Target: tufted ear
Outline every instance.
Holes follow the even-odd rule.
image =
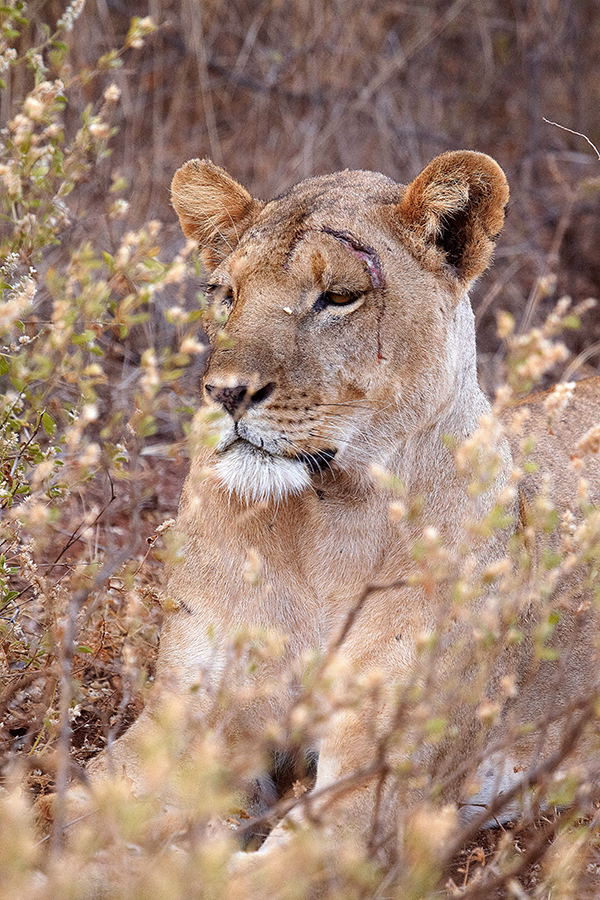
[[[197,241],[202,259],[207,268],[211,271],[235,248],[243,233],[248,228],[264,205],[261,201],[256,200],[224,170],[208,160],[193,159],[187,162],[175,173],[171,186],[172,204],[178,216],[184,235]]]
[[[403,235],[411,251],[426,267],[450,271],[465,287],[483,272],[489,263],[494,247],[494,241],[502,228],[509,191],[505,175],[499,165],[488,155],[471,151],[446,152],[435,158],[407,188],[398,208]]]

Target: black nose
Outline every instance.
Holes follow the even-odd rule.
[[[256,405],[265,400],[272,394],[276,386],[274,382],[270,382],[253,392],[247,384],[239,384],[231,386],[221,386],[210,384],[205,384],[205,390],[214,402],[220,403],[227,412],[235,419],[239,419],[250,406]]]

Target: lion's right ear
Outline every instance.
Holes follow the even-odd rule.
[[[187,162],[175,173],[171,186],[172,204],[178,216],[184,234],[198,243],[201,258],[210,272],[235,248],[241,237],[265,204],[255,199],[223,169],[208,160],[194,159]]]

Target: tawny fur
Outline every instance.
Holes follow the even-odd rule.
[[[309,179],[270,203],[257,202],[225,172],[208,161],[188,161],[173,179],[173,202],[186,235],[196,239],[216,292],[223,292],[228,343],[215,342],[205,379],[205,403],[223,411],[217,447],[197,446],[181,500],[178,529],[185,538],[184,561],[172,568],[167,588],[176,608],[166,616],[161,639],[156,688],[179,693],[201,718],[212,708],[202,688],[190,694],[190,686],[219,678],[226,664],[228,647],[241,627],[272,628],[287,637],[284,658],[254,675],[257,683],[312,650],[325,650],[368,584],[392,584],[416,571],[413,548],[426,528],[435,529],[449,553],[465,545],[465,523],[481,521],[505,488],[513,465],[507,442],[498,438],[498,468],[486,491],[474,497],[468,491],[469,474],[459,475],[447,436],[459,446],[490,408],[477,382],[473,317],[466,290],[488,265],[503,218],[509,190],[499,165],[483,154],[464,151],[437,157],[408,188],[371,172],[346,172]],[[341,651],[358,672],[380,671],[392,686],[411,675],[421,636],[438,626],[440,605],[448,601],[443,584],[428,594],[416,587],[398,586],[379,591],[354,623]],[[566,504],[573,495],[568,453],[600,407],[598,380],[579,388],[570,415],[549,435],[544,405],[534,403],[528,428],[542,435],[540,448],[555,475],[554,492]],[[372,736],[362,713],[345,711],[325,726],[320,749],[316,789],[363,766],[373,756]],[[153,719],[152,701],[135,725],[89,768],[93,782],[112,770],[125,772],[139,794],[147,790],[135,747]],[[288,680],[265,706],[256,701],[227,725],[231,747],[259,740],[268,722],[284,714],[294,695]],[[338,834],[368,832],[375,798],[367,784],[345,796],[335,817]],[[395,495],[374,474],[374,466],[402,481],[406,504],[420,503],[420,515],[397,522],[388,512]],[[481,541],[475,552],[479,568],[503,555],[511,528]],[[562,689],[565,695],[596,675],[581,673],[587,651],[576,649]],[[536,682],[520,716],[543,704],[543,683]],[[258,558],[261,578],[252,583],[245,575],[249,553]],[[531,743],[515,750],[519,766],[526,765]],[[267,853],[282,834],[281,828],[264,846]],[[381,708],[378,729],[386,729],[386,710]],[[497,673],[512,671],[512,657]]]

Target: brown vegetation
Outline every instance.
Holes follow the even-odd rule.
[[[260,197],[271,197],[304,177],[345,168],[369,168],[408,183],[436,153],[467,147],[487,152],[500,161],[512,187],[507,223],[497,246],[495,267],[472,290],[483,384],[492,393],[506,376],[506,353],[536,355],[541,337],[520,338],[544,321],[560,296],[570,295],[575,303],[600,294],[600,159],[582,135],[600,145],[600,17],[592,0],[545,0],[424,2],[231,0],[89,1],[69,30],[62,1],[30,2],[4,42],[19,58],[4,71],[0,104],[2,165],[5,217],[0,223],[3,303],[15,303],[14,315],[0,316],[1,399],[0,506],[0,661],[2,669],[0,760],[6,791],[1,796],[4,837],[0,841],[0,896],[84,897],[88,888],[76,885],[77,855],[62,857],[60,828],[39,846],[19,784],[35,796],[61,784],[138,715],[152,671],[160,621],[160,570],[165,551],[161,524],[174,513],[187,466],[184,433],[197,400],[203,357],[196,312],[202,273],[188,265],[168,188],[174,171],[189,157],[210,156]],[[430,875],[431,859],[415,850],[415,873],[427,868],[425,882],[414,876],[411,896],[430,896],[447,881],[449,896],[593,897],[599,864],[595,809],[587,801],[509,832],[480,834],[457,852],[441,880]],[[138,871],[125,856],[126,877],[113,896],[190,897],[190,872],[215,873],[211,892],[198,886],[192,896],[239,896],[225,881],[223,858],[185,834],[193,865],[169,856],[169,866],[159,865],[164,847],[146,825],[119,822],[149,864]],[[552,368],[534,373],[542,384],[600,371],[600,314],[590,307]],[[373,873],[347,859],[344,878],[323,879],[326,897],[395,896],[392,878],[375,888]],[[48,173],[38,173],[14,121],[24,108],[41,147],[54,146]],[[27,98],[42,79],[62,79],[66,101],[41,96],[42,113]],[[47,47],[27,65],[26,52],[40,47],[57,30],[67,49]],[[156,31],[142,25],[130,30],[131,16],[152,17]],[[226,784],[214,807],[223,808],[231,785]],[[65,137],[45,132],[57,122]],[[12,17],[0,9],[3,26]]]

